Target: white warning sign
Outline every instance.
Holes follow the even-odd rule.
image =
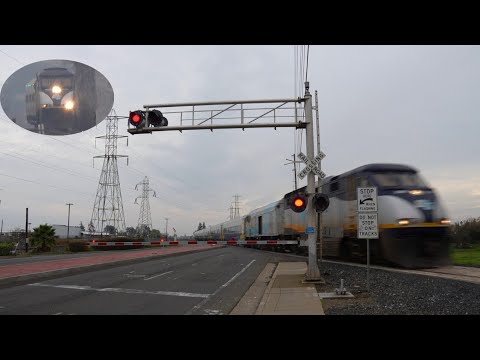
[[[357,233],[359,239],[379,239],[378,230],[378,222],[377,213],[359,213],[358,216],[358,235]]]
[[[357,187],[357,204],[358,212],[378,212],[377,193],[377,187]]]

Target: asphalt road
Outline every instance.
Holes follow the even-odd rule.
[[[216,315],[228,314],[232,310],[260,273],[268,262],[289,261],[305,261],[304,259],[239,247],[223,247],[217,249],[148,261],[44,281],[4,289],[0,289],[0,314],[47,314],[51,315],[114,314],[161,314]]]

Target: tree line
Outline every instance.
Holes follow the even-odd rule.
[[[480,243],[480,217],[476,218],[469,218],[465,220],[459,221],[454,223],[451,228],[451,232],[452,240],[458,248],[469,247],[473,243]]]

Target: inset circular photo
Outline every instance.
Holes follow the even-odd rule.
[[[112,87],[106,77],[92,67],[78,62],[67,60],[46,60],[27,65],[18,70],[7,79],[2,87],[0,94],[0,102],[5,113],[13,122],[27,130],[40,134],[51,135],[68,135],[78,133],[89,129],[97,125],[106,118],[113,106],[114,100],[114,93]]]

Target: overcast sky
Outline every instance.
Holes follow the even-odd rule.
[[[480,216],[480,168],[478,158],[480,151],[480,46],[310,46],[308,73],[311,92],[319,90],[321,150],[328,156],[322,161],[322,170],[328,175],[336,175],[368,163],[382,162],[406,164],[416,167],[431,186],[437,189],[453,221]],[[129,167],[124,159],[119,159],[119,171],[126,225],[137,226],[140,207],[133,202],[142,193],[134,187],[147,176],[158,197],[150,199],[153,227],[164,231],[167,216],[170,234],[175,226],[178,235],[191,234],[201,221],[211,225],[228,219],[234,194],[240,195],[241,214],[279,199],[294,187],[292,167],[284,165],[294,152],[295,130],[291,128],[170,132],[158,132],[142,135],[129,135],[126,120],[119,125],[119,134],[129,137],[118,141],[118,154],[129,155]],[[114,109],[118,115],[128,115],[129,110],[142,109],[145,104],[162,103],[285,98],[296,96],[294,46],[27,46],[0,45],[0,86],[17,70],[33,62],[52,59],[65,59],[83,63],[94,68],[107,78],[114,90]],[[105,121],[85,132],[66,136],[45,136],[28,131],[11,122],[2,109],[0,113],[0,217],[4,223],[3,231],[25,226],[25,208],[29,207],[29,221],[32,227],[45,223],[67,225],[68,203],[72,203],[70,225],[86,224],[90,221],[103,160],[96,159],[94,168],[92,157],[104,154],[104,140],[94,138],[105,134]],[[305,179],[298,186],[307,185]]]

